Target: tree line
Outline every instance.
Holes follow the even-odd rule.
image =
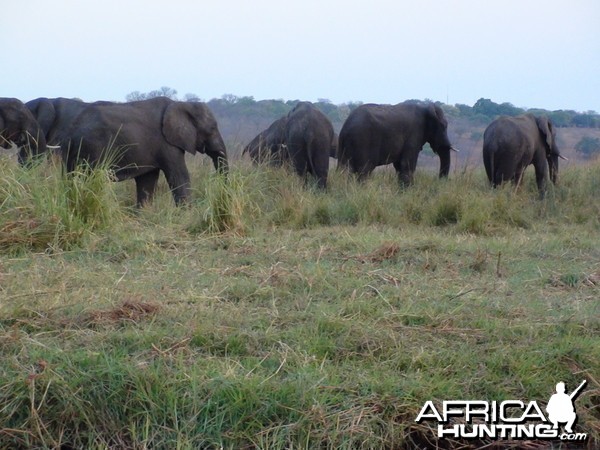
[[[179,96],[177,90],[169,87],[162,87],[159,89],[147,92],[134,91],[126,96],[126,101],[136,101],[162,96],[175,100],[206,102],[218,121],[225,141],[246,142],[256,135],[257,130],[262,130],[275,120],[287,114],[300,100],[273,99],[269,100],[255,100],[253,96],[238,96],[226,93],[219,98],[214,98],[207,101],[192,93]],[[600,128],[600,114],[594,111],[580,112],[572,110],[559,110],[551,111],[543,109],[517,107],[510,103],[496,103],[490,99],[480,98],[474,105],[458,104],[450,105],[439,102],[434,102],[442,108],[447,118],[461,124],[458,129],[472,126],[474,130],[471,139],[476,141],[482,138],[481,128],[486,126],[499,116],[515,116],[526,113],[548,116],[555,126],[563,128],[570,127],[596,129]],[[338,132],[351,111],[364,103],[359,101],[335,104],[328,99],[320,98],[314,103],[330,120]],[[583,137],[574,148],[583,158],[592,158],[600,153],[600,139],[593,137]]]
[[[440,102],[436,102],[444,111],[447,116],[466,119],[478,125],[485,125],[501,115],[514,116],[526,113],[532,113],[538,115],[546,115],[558,127],[600,128],[600,114],[594,111],[580,112],[572,110],[558,110],[552,111],[536,108],[521,108],[507,102],[503,103],[497,103],[489,99],[481,98],[472,106],[462,104],[448,105]],[[253,96],[239,96],[228,94],[206,101],[194,94],[188,93],[179,99],[175,89],[167,87],[145,93],[134,91],[126,96],[127,101],[143,100],[160,96],[164,96],[174,100],[195,101],[205,101],[216,114],[232,116],[245,116],[252,114],[267,118],[277,118],[288,113],[299,100],[287,100],[277,99],[256,101]],[[349,102],[336,105],[327,99],[318,99],[315,103],[318,108],[327,115],[333,123],[343,122],[351,111],[363,103],[361,102]]]

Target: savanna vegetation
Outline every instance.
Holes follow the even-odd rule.
[[[482,170],[454,168],[448,181],[420,168],[414,186],[400,190],[393,172],[379,169],[364,185],[332,170],[327,193],[319,192],[284,170],[235,160],[226,183],[202,157],[190,159],[194,197],[189,207],[176,208],[164,183],[155,202],[140,210],[133,208],[133,182],[112,183],[107,169],[81,170],[66,177],[58,165],[44,162],[27,169],[4,157],[0,164],[0,448],[215,448],[305,449],[314,448],[479,448],[489,441],[437,441],[434,426],[414,421],[424,402],[458,399],[547,401],[560,379],[570,391],[585,378],[589,383],[576,402],[578,417],[577,431],[587,433],[586,449],[600,446],[600,165],[596,162],[563,170],[559,184],[540,202],[531,172],[518,193],[510,185],[492,192]],[[497,447],[546,448],[550,443],[499,441]]]

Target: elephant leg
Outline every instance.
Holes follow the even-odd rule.
[[[190,190],[190,178],[188,170],[185,164],[184,155],[182,154],[180,160],[171,163],[169,167],[163,169],[166,178],[175,202],[178,206],[188,201]]]
[[[409,161],[405,159],[400,160],[393,163],[393,165],[397,172],[399,184],[403,187],[407,187],[413,184],[414,181],[413,176],[414,171],[413,164]]]
[[[484,158],[484,165],[487,177],[491,186],[494,188],[496,187],[495,182],[494,184],[493,166],[491,157],[489,155],[485,157]]]
[[[313,174],[317,180],[317,184],[320,189],[325,190],[327,189],[328,167],[328,162],[327,165],[323,164],[320,165],[314,169]]]
[[[156,188],[159,175],[160,172],[157,168],[156,170],[146,173],[135,178],[137,195],[137,206],[139,207],[143,206],[147,203],[152,200]]]
[[[375,164],[371,161],[367,160],[361,161],[351,160],[350,165],[351,172],[358,175],[358,181],[362,182],[366,180],[375,168]]]
[[[322,147],[314,146],[310,150],[312,157],[310,161],[310,166],[309,170],[311,174],[315,177],[319,189],[326,190],[327,186],[327,182],[329,165],[329,152],[324,152]]]
[[[540,158],[534,162],[534,165],[536,177],[536,182],[538,189],[540,199],[544,199],[547,188],[547,182],[549,177],[549,173],[548,164],[545,158]]]
[[[307,156],[306,147],[299,145],[293,145],[289,144],[288,147],[292,166],[296,172],[300,177],[305,178],[309,170]]]
[[[524,174],[525,168],[523,167],[524,168],[519,167],[516,171],[512,180],[515,187],[517,190],[521,186]]]

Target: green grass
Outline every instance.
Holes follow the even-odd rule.
[[[383,170],[362,185],[332,170],[327,194],[316,191],[286,171],[235,161],[227,183],[206,164],[192,163],[194,198],[189,207],[177,208],[163,183],[154,203],[139,211],[133,208],[133,182],[109,183],[106,171],[64,177],[58,167],[42,164],[26,171],[10,161],[1,161],[0,178],[0,448],[250,448],[408,448],[436,446],[435,431],[413,422],[425,402],[457,399],[547,401],[557,381],[565,381],[569,390],[585,378],[589,384],[577,400],[578,431],[588,433],[588,449],[600,444],[599,378],[600,368],[600,165],[569,169],[544,201],[539,201],[532,177],[517,194],[510,186],[491,191],[481,170],[468,170],[441,181],[432,174],[419,171],[414,187],[399,189],[394,174]],[[460,446],[446,440],[438,445]]]

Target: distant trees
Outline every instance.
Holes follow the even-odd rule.
[[[486,125],[499,116],[514,116],[526,113],[548,116],[557,127],[600,128],[600,115],[594,111],[589,111],[582,113],[570,110],[551,111],[540,109],[524,109],[507,102],[503,103],[496,103],[490,99],[481,98],[472,106],[463,104],[449,105],[437,102],[448,117],[463,119],[477,125]],[[213,98],[207,102],[212,109],[229,116],[246,116],[251,114],[259,117],[275,119],[288,113],[296,104],[300,100],[287,100],[277,99],[256,101],[253,96],[239,96],[232,94],[225,94],[218,98]],[[362,102],[349,102],[337,105],[326,98],[319,98],[314,104],[335,123],[344,121],[351,111],[362,104]],[[177,100],[177,90],[164,86],[159,89],[144,93],[137,91],[132,92],[125,97],[127,101],[143,100],[161,96]],[[195,94],[187,93],[182,100],[194,102],[203,101]]]
[[[600,138],[596,138],[585,136],[575,145],[575,150],[580,153],[587,158],[590,158],[595,156],[600,155]]]
[[[128,102],[134,101],[145,100],[157,97],[166,97],[175,100],[177,99],[177,91],[169,87],[164,86],[159,89],[151,91],[146,93],[141,93],[140,91],[136,91],[132,92],[125,97]]]
[[[143,93],[139,91],[134,91],[126,95],[126,102],[145,100],[158,97],[165,97],[169,98],[173,100],[179,100],[177,96],[177,90],[166,86],[164,86],[159,89]],[[184,95],[183,101],[196,102],[201,102],[202,100],[196,94],[188,93]]]
[[[475,114],[480,114],[492,118],[503,115],[510,116],[516,116],[524,113],[526,111],[524,109],[516,107],[510,103],[506,103],[498,104],[494,102],[489,99],[480,98],[474,105],[472,109]]]

